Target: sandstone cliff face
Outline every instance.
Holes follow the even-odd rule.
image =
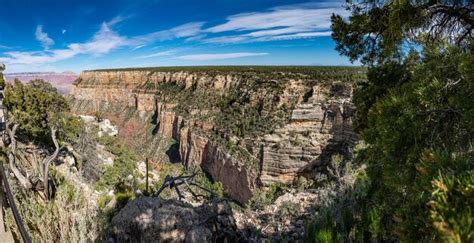
[[[273,133],[265,136],[263,142],[263,154],[261,175],[260,179],[265,184],[269,184],[275,182],[291,183],[295,176],[312,172],[319,166],[326,164],[331,160],[331,156],[338,154],[344,156],[350,156],[350,150],[352,146],[357,140],[357,135],[353,132],[351,119],[354,109],[350,100],[351,91],[346,89],[346,93],[338,96],[329,93],[313,97],[306,103],[297,105],[293,110],[290,122],[282,128],[277,130]]]
[[[140,71],[85,71],[81,75],[72,91],[73,109],[76,113],[93,113],[100,110],[108,118],[119,127],[119,134],[131,144],[148,156],[156,160],[164,159],[163,154],[170,152],[164,141],[176,140],[177,144],[177,155],[185,166],[198,165],[215,180],[222,182],[228,195],[241,202],[245,202],[252,196],[252,192],[260,185],[268,185],[275,182],[289,184],[298,175],[309,175],[321,165],[328,162],[334,154],[348,156],[351,148],[357,138],[352,129],[351,117],[353,112],[350,85],[339,82],[319,82],[303,75],[269,74],[264,75],[254,72],[215,72],[177,71],[171,72],[138,70]]]

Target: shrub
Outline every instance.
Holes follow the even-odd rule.
[[[278,209],[277,213],[278,217],[279,217],[283,219],[292,216],[296,215],[299,211],[300,204],[288,201],[286,201],[282,203]]]
[[[260,188],[256,189],[251,199],[247,202],[246,207],[247,209],[254,210],[261,210],[272,203],[275,199],[282,195],[284,189],[283,185],[282,185],[278,183],[273,183],[267,188]]]
[[[132,185],[130,185],[127,178],[131,175],[133,176],[133,172],[136,167],[137,156],[128,148],[120,143],[118,141],[115,137],[105,136],[103,136],[97,139],[98,142],[106,146],[106,149],[115,155],[114,161],[112,165],[106,165],[104,173],[97,182],[95,186],[99,190],[105,190],[114,189],[117,191],[126,191],[131,189]]]

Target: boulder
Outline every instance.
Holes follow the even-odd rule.
[[[184,242],[199,242],[220,241],[224,240],[231,241],[237,239],[237,233],[232,211],[226,201],[213,201],[195,208],[190,204],[172,199],[166,199],[147,197],[141,197],[128,203],[112,220],[109,235],[110,242]]]

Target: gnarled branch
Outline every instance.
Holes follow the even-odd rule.
[[[7,132],[11,142],[10,145],[10,152],[8,156],[9,164],[10,168],[15,176],[23,187],[28,189],[32,188],[32,184],[30,182],[20,171],[16,166],[15,162],[16,160],[16,154],[17,142],[15,137],[16,131],[20,125],[16,124],[10,130],[7,123],[6,126]]]
[[[53,125],[50,129],[51,133],[51,137],[55,147],[55,150],[53,154],[45,158],[42,163],[43,165],[43,181],[45,189],[45,194],[48,199],[50,198],[49,191],[48,179],[49,175],[49,169],[50,163],[56,159],[59,153],[60,148],[57,140],[56,135],[57,130]]]
[[[162,191],[167,188],[174,189],[178,195],[180,201],[181,200],[185,197],[184,196],[181,192],[179,187],[182,185],[185,185],[187,190],[191,193],[191,195],[197,199],[199,197],[205,197],[204,195],[198,194],[193,191],[191,187],[192,186],[196,187],[207,192],[211,194],[211,197],[215,197],[215,194],[211,191],[196,183],[194,181],[197,174],[198,173],[194,172],[190,175],[186,175],[186,176],[182,174],[176,177],[173,177],[169,175],[166,176],[164,181],[162,185],[158,191],[154,194],[155,197],[159,196]]]

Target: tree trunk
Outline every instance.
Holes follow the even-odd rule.
[[[51,127],[51,136],[55,147],[55,151],[54,152],[51,156],[46,157],[43,161],[43,167],[44,171],[43,176],[43,181],[45,189],[45,194],[47,199],[50,199],[49,190],[48,180],[49,174],[49,167],[50,163],[56,159],[59,153],[60,148],[57,140],[56,135],[57,129],[53,127]]]
[[[11,130],[9,129],[8,124],[6,124],[7,132],[10,138],[11,143],[10,144],[10,150],[11,150],[8,156],[9,164],[10,168],[15,176],[23,187],[28,189],[32,188],[32,186],[30,182],[18,169],[15,164],[17,143],[15,138],[15,134],[19,124],[15,124]]]

